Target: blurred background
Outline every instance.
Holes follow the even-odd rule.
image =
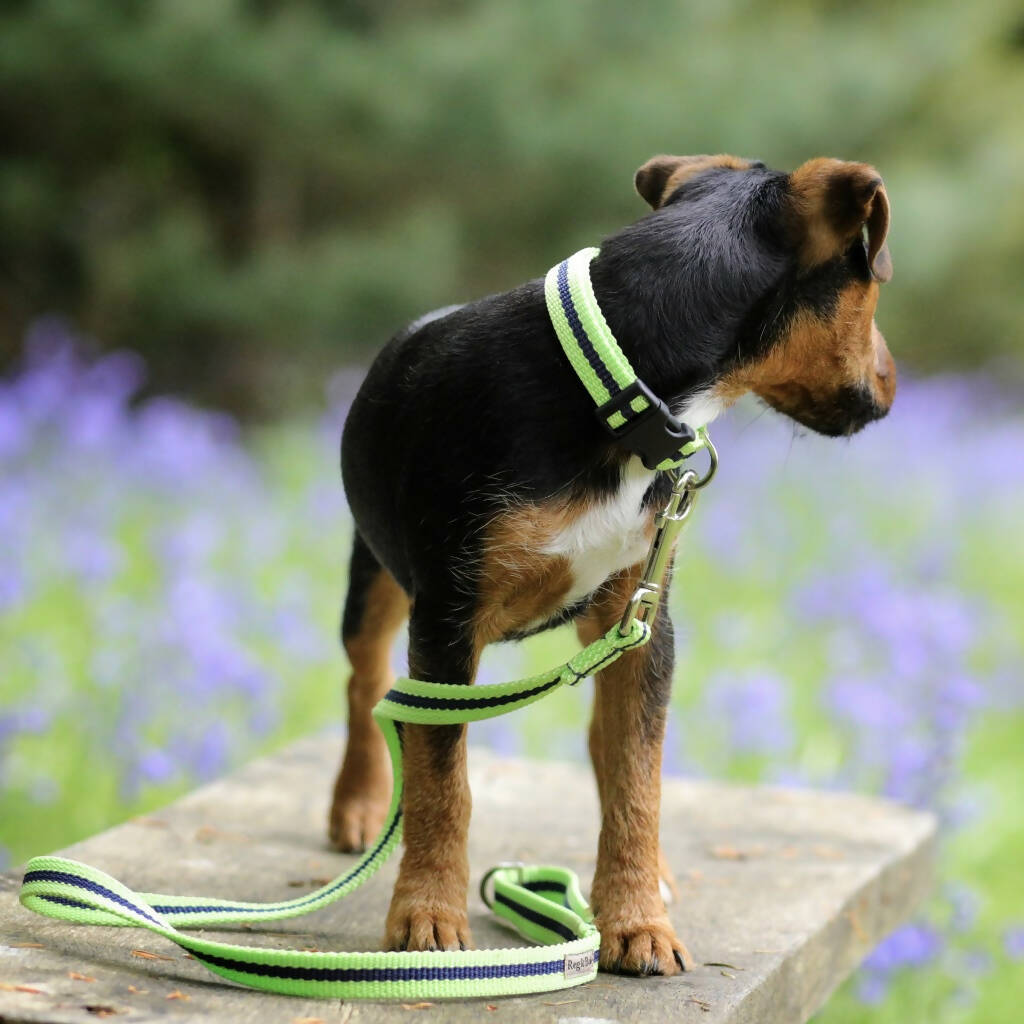
[[[340,720],[345,663],[334,642],[351,529],[336,470],[339,427],[365,366],[393,330],[422,311],[512,286],[644,213],[631,185],[633,170],[653,153],[734,152],[789,170],[815,154],[870,161],[883,173],[892,205],[893,282],[884,289],[878,317],[905,379],[891,417],[845,444],[798,436],[776,416],[745,406],[715,430],[724,466],[695,523],[674,599],[681,651],[665,771],[879,792],[939,812],[945,832],[936,897],[919,919],[889,938],[820,1015],[821,1021],[1009,1021],[1024,1000],[1024,820],[1017,799],[1024,758],[1024,453],[1024,187],[1024,12],[1014,2],[731,0],[542,3],[537,0],[8,0],[0,19],[0,865],[51,849],[161,802],[295,736]],[[505,752],[583,758],[586,694],[569,693],[558,709],[475,726],[475,739]],[[571,650],[569,634],[490,652],[483,676],[509,679]]]

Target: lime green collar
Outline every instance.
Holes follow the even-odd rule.
[[[545,278],[545,294],[548,311],[558,338],[573,368],[594,401],[599,422],[618,444],[639,456],[648,469],[666,470],[674,467],[707,444],[703,425],[696,431],[676,418],[668,407],[639,379],[608,326],[596,298],[590,277],[590,264],[600,251],[595,247],[581,250],[551,269]]]

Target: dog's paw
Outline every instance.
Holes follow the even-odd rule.
[[[429,951],[456,951],[471,948],[472,938],[466,912],[455,908],[412,904],[397,899],[392,902],[387,918],[385,943],[388,950]]]
[[[658,975],[671,975],[694,969],[694,963],[687,949],[677,937],[666,916],[645,921],[610,922],[599,919],[597,923],[601,934],[599,969],[610,972],[643,976]]]
[[[386,819],[390,801],[387,796],[347,795],[343,792],[336,792],[328,818],[328,834],[330,842],[339,851],[347,853],[362,853],[380,832]]]

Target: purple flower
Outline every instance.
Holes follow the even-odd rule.
[[[888,974],[876,971],[862,970],[857,979],[857,996],[862,1003],[874,1006],[883,1002],[888,992],[889,984]]]
[[[26,448],[31,435],[25,419],[21,414],[11,388],[0,386],[0,460],[12,460]]]
[[[844,678],[831,683],[826,692],[826,701],[831,711],[840,718],[864,729],[900,732],[908,725],[909,712],[897,691],[878,680],[868,679]]]
[[[214,720],[203,732],[196,746],[190,766],[200,780],[208,780],[222,774],[228,768],[231,745],[230,736],[224,722]]]
[[[1020,925],[1015,925],[1004,930],[1003,935],[1003,947],[1008,957],[1015,960],[1019,960],[1024,959],[1024,926]]]
[[[913,923],[900,927],[874,949],[865,961],[865,968],[875,971],[890,972],[898,969],[919,967],[934,961],[941,953],[945,944],[942,936],[931,926],[921,923]]]
[[[752,673],[736,679],[718,678],[709,683],[707,706],[712,719],[722,724],[727,735],[730,748],[736,753],[762,755],[776,754],[789,748],[792,743],[792,731],[788,715],[786,687],[777,677],[764,673]]]
[[[177,768],[175,761],[170,757],[166,751],[159,749],[148,749],[139,756],[136,764],[138,773],[144,781],[154,783],[163,783],[168,781],[175,775]]]
[[[24,601],[28,592],[28,587],[22,570],[19,565],[9,563],[5,565],[0,565],[0,612],[11,611]]]

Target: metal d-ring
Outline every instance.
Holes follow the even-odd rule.
[[[708,470],[703,477],[689,485],[689,490],[698,490],[706,486],[714,477],[718,468],[719,461],[717,451],[710,438],[705,432],[703,438],[705,447],[708,453],[710,461]]]

